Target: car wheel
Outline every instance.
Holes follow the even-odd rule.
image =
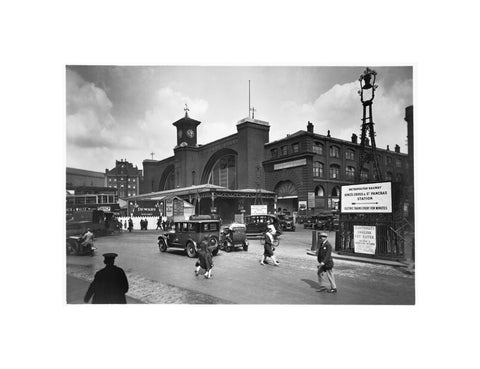
[[[244,244],[243,246],[243,250],[246,251],[248,251],[248,245]]]
[[[216,248],[212,251],[212,255],[215,256],[217,255],[219,251],[219,247]]]
[[[229,245],[225,245],[225,251],[228,253],[232,251],[232,247]]]
[[[188,242],[186,246],[186,252],[188,257],[192,258],[196,257],[197,252],[196,251],[194,244],[192,242]]]
[[[164,239],[160,239],[158,242],[159,244],[159,248],[160,252],[166,252],[167,250],[167,245],[165,240]]]

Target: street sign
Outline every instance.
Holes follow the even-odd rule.
[[[251,205],[251,215],[263,215],[267,214],[267,205]]]
[[[374,255],[376,248],[376,226],[362,226],[354,225],[354,249],[355,253],[359,253],[368,254]]]
[[[392,199],[391,182],[382,182],[380,183],[368,183],[343,186],[341,188],[341,213],[392,213]]]

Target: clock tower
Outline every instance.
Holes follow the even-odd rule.
[[[185,104],[185,116],[172,124],[177,128],[177,146],[191,146],[195,147],[197,144],[197,127],[201,122],[190,118],[188,115],[189,108]]]

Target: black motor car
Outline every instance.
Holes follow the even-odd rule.
[[[294,222],[294,218],[290,216],[280,215],[278,216],[279,222],[279,227],[281,231],[295,231],[296,227]]]
[[[251,236],[252,234],[257,236],[263,234],[267,229],[267,225],[273,224],[276,230],[279,230],[279,221],[276,215],[264,214],[266,215],[250,215],[245,217],[246,231],[247,235]]]
[[[214,256],[218,253],[220,246],[220,220],[203,219],[201,220],[192,220],[176,222],[174,229],[158,237],[158,244],[160,252],[165,252],[169,248],[180,248],[185,250],[188,257],[193,258],[197,256],[197,251],[201,242],[206,235],[208,239],[209,248]]]

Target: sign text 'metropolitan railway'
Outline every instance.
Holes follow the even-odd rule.
[[[392,213],[392,201],[391,182],[383,182],[381,183],[376,183],[342,186],[341,191],[341,213]]]

